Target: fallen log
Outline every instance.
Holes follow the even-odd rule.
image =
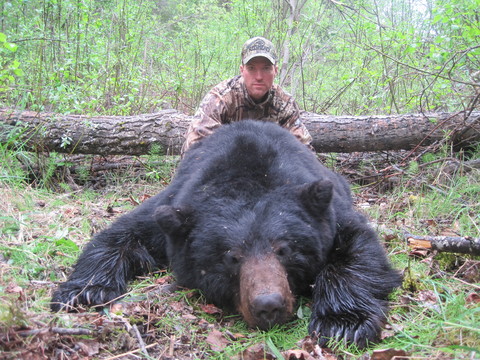
[[[129,116],[97,116],[69,115],[0,109],[0,143],[12,146],[21,146],[26,150],[84,154],[117,155],[142,155],[154,152],[161,154],[178,154],[184,140],[183,136],[192,117],[174,110],[164,110],[157,113]],[[447,138],[454,146],[463,147],[480,143],[480,112],[461,113],[450,113],[362,116],[333,116],[302,112],[301,119],[313,136],[313,146],[317,152],[355,152],[412,149],[420,145],[426,146]]]
[[[414,249],[420,249],[435,250],[441,252],[450,252],[455,253],[468,254],[477,256],[480,255],[480,238],[445,236],[420,236],[407,233],[405,235],[408,246]]]
[[[40,113],[29,111],[14,112],[10,110],[0,109],[0,143],[6,144],[13,139],[16,145],[20,144],[24,149],[36,151],[50,151],[73,154],[124,155],[142,155],[157,152],[161,154],[178,154],[183,140],[183,136],[192,118],[174,110],[165,110],[157,113],[133,116],[100,116],[94,117],[79,115],[66,115],[51,113]]]

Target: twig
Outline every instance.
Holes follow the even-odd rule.
[[[173,357],[174,353],[174,347],[175,339],[175,335],[172,335],[170,338],[169,349],[168,353],[169,357]]]
[[[136,325],[131,325],[129,321],[125,318],[121,316],[114,316],[114,317],[119,319],[125,326],[128,332],[132,331],[134,333],[139,345],[139,349],[145,356],[149,356],[146,345],[145,344],[139,331]]]
[[[473,82],[463,81],[459,79],[455,79],[450,77],[444,76],[439,73],[434,73],[414,66],[401,61],[389,55],[374,47],[364,43],[365,46],[398,64],[409,68],[421,73],[428,75],[435,76],[447,80],[466,85],[477,87],[479,86],[478,83]],[[457,54],[462,53],[464,54],[480,47],[480,44],[466,49],[462,51],[458,51],[452,55],[450,59],[444,63],[446,64],[456,56]],[[444,65],[443,70],[446,65]]]
[[[144,355],[149,356],[146,346],[138,329],[137,325],[133,325],[132,328],[135,335],[139,344],[139,346],[141,350]]]
[[[413,235],[406,232],[405,235],[407,243],[410,247],[436,250],[440,252],[450,252],[475,255],[480,255],[480,238],[464,237],[442,236],[423,236]]]
[[[472,287],[476,289],[480,290],[480,286],[476,285],[477,284],[470,283],[461,279],[457,278],[458,277],[454,277],[452,278],[464,284]]]
[[[47,328],[27,330],[21,330],[16,332],[16,334],[22,337],[36,336],[43,334],[50,333],[62,335],[93,335],[94,332],[91,330],[83,328],[65,328],[54,327],[50,328]]]
[[[112,357],[107,358],[104,360],[112,360],[122,358],[129,355],[132,355],[141,351],[143,351],[140,349],[136,349],[125,353],[119,354]],[[156,343],[155,343],[145,346],[145,349],[149,349],[159,344]]]

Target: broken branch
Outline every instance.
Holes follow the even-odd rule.
[[[405,235],[408,246],[415,249],[419,248],[424,249],[435,250],[441,252],[449,252],[467,254],[476,255],[476,256],[480,255],[480,238],[447,236],[420,236],[407,233]]]

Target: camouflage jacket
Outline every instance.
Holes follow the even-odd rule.
[[[206,136],[210,135],[214,130],[223,124],[248,119],[276,122],[281,126],[287,129],[299,139],[303,144],[310,145],[312,138],[305,126],[299,119],[299,108],[292,96],[288,94],[279,86],[274,84],[270,90],[266,100],[261,103],[255,103],[248,94],[242,76],[238,75],[222,82],[213,88],[203,99],[185,135],[186,139],[182,149],[182,154],[195,142]]]

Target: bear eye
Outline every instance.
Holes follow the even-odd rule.
[[[230,250],[229,250],[225,253],[224,257],[224,261],[226,264],[227,265],[232,266],[236,266],[240,263],[240,259],[241,257],[237,254],[233,252]]]
[[[281,244],[281,245],[276,246],[274,250],[276,255],[283,258],[291,255],[291,248],[285,244]]]

